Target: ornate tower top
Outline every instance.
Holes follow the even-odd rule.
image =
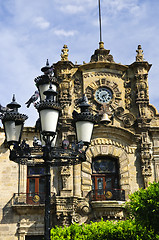
[[[141,45],[138,45],[138,49],[136,51],[137,53],[136,58],[136,62],[143,62],[144,60],[144,56],[143,51]]]
[[[113,57],[113,56],[109,54],[110,50],[106,50],[104,47],[104,42],[100,41],[99,44],[99,49],[96,49],[94,53],[91,57],[90,63],[91,62],[114,62]]]
[[[61,56],[61,61],[68,61],[68,52],[69,50],[66,44],[62,47],[64,48],[60,51],[62,51]]]

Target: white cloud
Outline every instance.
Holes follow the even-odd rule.
[[[49,29],[50,23],[47,21],[42,17],[36,17],[33,21],[36,26],[42,29],[47,29],[48,27]]]
[[[61,6],[60,9],[61,11],[67,14],[76,14],[77,13],[85,11],[84,10],[83,4],[82,6],[78,5],[67,5],[65,6]]]
[[[73,30],[67,31],[63,29],[55,29],[54,32],[55,35],[60,36],[68,37],[73,36],[78,33],[76,32],[78,31]]]
[[[54,0],[56,3],[57,8],[58,6],[58,10],[59,10],[66,14],[74,14],[84,12],[86,13],[87,11],[91,11],[92,9],[97,7],[98,3],[97,1],[91,0],[75,0],[77,1],[71,0],[64,0],[58,1],[60,0]]]
[[[142,2],[139,0],[109,0],[105,0],[102,5],[103,8],[105,8],[107,13],[109,13],[109,18],[111,14],[111,16],[115,16],[119,14],[127,15],[130,14],[134,16],[135,17],[140,17],[144,15],[144,13],[146,2]],[[125,13],[122,12],[126,11],[125,12]]]
[[[105,0],[103,3],[103,5],[107,6],[107,8],[108,8],[112,11],[117,12],[115,11],[120,11],[124,9],[130,9],[138,4],[138,0],[114,0],[108,1],[110,0]]]

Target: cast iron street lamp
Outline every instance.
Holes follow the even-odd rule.
[[[1,119],[4,126],[5,134],[7,145],[10,150],[10,160],[14,161],[18,163],[28,164],[30,160],[35,158],[44,160],[46,182],[45,193],[45,213],[44,224],[45,222],[44,236],[45,240],[50,240],[50,201],[51,197],[50,188],[50,166],[55,166],[74,165],[86,161],[86,151],[90,143],[92,134],[94,121],[94,117],[89,111],[90,106],[85,95],[78,101],[79,105],[77,106],[81,109],[80,113],[73,111],[73,125],[75,125],[75,129],[77,137],[77,143],[72,144],[70,149],[68,140],[64,140],[61,147],[55,147],[55,142],[57,134],[56,130],[58,122],[60,110],[61,110],[60,106],[57,102],[57,94],[56,90],[57,86],[57,81],[55,77],[51,75],[51,68],[47,62],[46,66],[42,70],[45,74],[35,79],[36,85],[38,87],[40,94],[40,102],[36,103],[35,106],[39,113],[40,120],[41,124],[41,131],[42,139],[44,144],[41,147],[41,154],[35,154],[35,147],[31,147],[23,140],[21,143],[21,138],[24,122],[28,118],[26,115],[18,113],[18,108],[22,107],[15,101],[15,95],[11,103],[7,105],[7,109],[5,113],[2,114]]]

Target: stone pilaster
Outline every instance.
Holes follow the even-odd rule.
[[[81,195],[81,166],[79,163],[78,165],[74,165],[73,168],[73,195],[76,196],[80,197]]]

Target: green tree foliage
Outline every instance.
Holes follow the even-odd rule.
[[[157,183],[154,182],[152,185],[151,183],[147,189],[141,189],[138,191],[137,191],[129,196],[130,200],[130,202],[127,202],[126,206],[128,211],[129,216],[130,220],[134,218],[137,224],[140,224],[145,227],[149,230],[153,230],[156,231],[154,232],[159,234],[159,182]]]
[[[106,222],[102,220],[102,221],[84,225],[84,224],[80,226],[77,224],[73,224],[68,227],[56,227],[51,230],[51,240],[76,240],[80,239],[85,240],[150,240],[157,239],[159,240],[159,236],[156,235],[155,238],[153,231],[147,231],[147,229],[142,227],[141,225],[136,225],[134,220],[129,220],[116,222],[112,221],[106,221]]]
[[[76,240],[80,239],[87,240],[159,240],[159,183],[154,183],[149,185],[148,189],[141,189],[130,195],[130,201],[126,203],[126,206],[129,217],[129,219],[124,221],[109,221],[93,222],[90,224],[84,224],[80,226],[77,224],[73,224],[68,227],[56,227],[51,230],[51,240]]]

